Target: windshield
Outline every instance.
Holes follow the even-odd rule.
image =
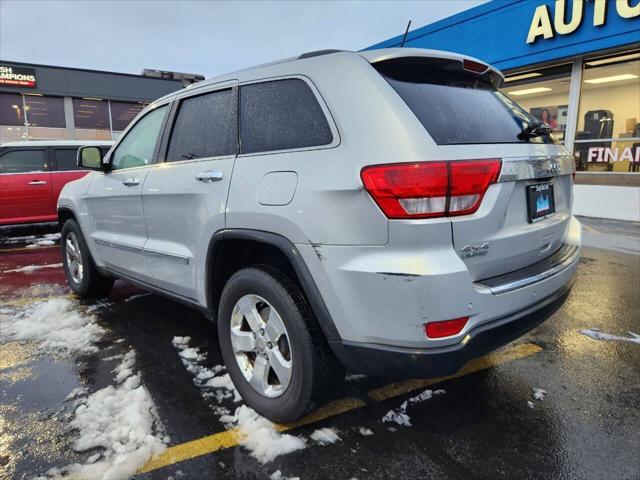
[[[460,62],[439,63],[427,60],[398,63],[394,65],[373,65],[385,78],[413,112],[437,144],[443,145],[462,144],[511,143],[558,143],[552,134],[543,130],[520,140],[518,136],[526,127],[538,121],[511,99],[494,88],[489,82],[475,74],[462,71]]]

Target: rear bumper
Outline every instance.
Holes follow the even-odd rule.
[[[542,323],[557,311],[565,301],[573,284],[573,280],[564,287],[538,303],[523,310],[478,326],[467,333],[469,340],[445,347],[422,349],[392,347],[384,345],[366,344],[345,341],[339,342],[331,342],[331,347],[341,363],[351,372],[378,376],[424,378],[450,375],[456,372],[471,360],[498,348],[523,335]]]

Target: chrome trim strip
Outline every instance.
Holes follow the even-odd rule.
[[[513,272],[474,283],[474,287],[481,293],[491,293],[495,295],[501,294],[526,287],[544,280],[550,277],[560,273],[573,265],[579,259],[580,249],[576,246],[567,244],[552,256],[536,264],[525,268],[520,271]],[[553,266],[547,269],[546,265],[551,262]],[[526,276],[518,278],[518,273]],[[527,272],[532,272],[527,275]]]
[[[159,258],[187,265],[190,263],[191,259],[189,257],[147,249],[117,242],[110,241],[98,238],[93,238],[96,244],[140,254],[151,257]]]
[[[526,157],[517,157],[503,158],[501,172],[497,182],[507,182],[532,179],[546,178],[572,174],[575,170],[575,165],[573,157],[566,155],[560,156]]]
[[[144,249],[131,245],[106,240],[98,238],[94,238],[95,244],[100,245],[132,252],[142,254]]]
[[[184,256],[162,252],[156,251],[157,250],[143,249],[143,255],[172,261],[187,265],[190,263],[190,258]]]

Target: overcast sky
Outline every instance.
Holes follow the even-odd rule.
[[[25,62],[133,73],[141,73],[143,67],[203,74],[207,77],[309,51],[330,48],[357,50],[404,32],[408,20],[412,19],[412,29],[428,24],[484,2],[484,0],[352,1],[307,2],[303,1],[153,1],[58,1],[0,0],[0,59]]]

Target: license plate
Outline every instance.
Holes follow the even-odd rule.
[[[548,183],[543,183],[527,186],[527,198],[529,221],[530,223],[540,221],[555,215],[555,204],[553,188],[553,184],[546,182]]]

